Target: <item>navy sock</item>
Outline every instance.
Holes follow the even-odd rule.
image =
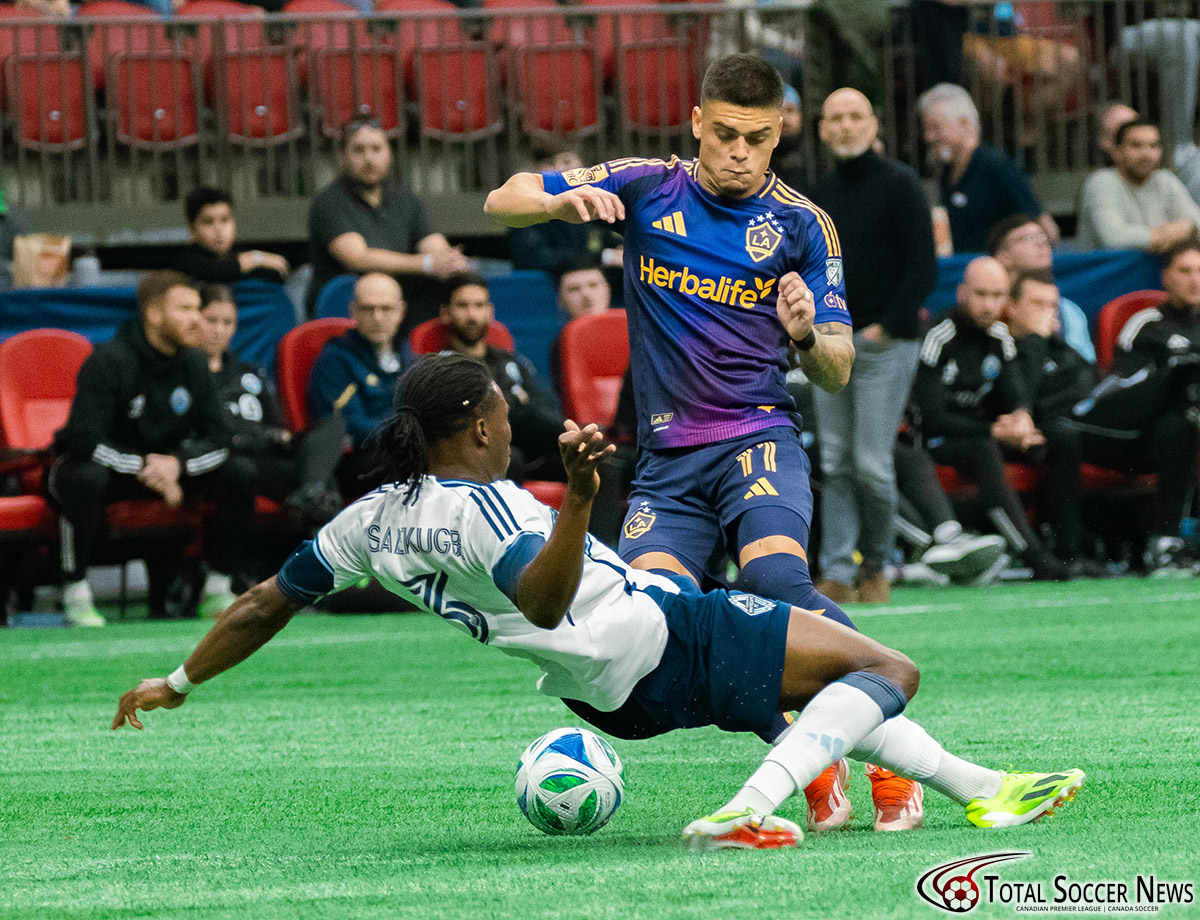
[[[753,559],[743,567],[736,583],[736,589],[756,594],[768,599],[778,600],[812,611],[824,611],[823,616],[856,630],[852,621],[838,605],[816,590],[804,561],[798,557],[783,552]]]

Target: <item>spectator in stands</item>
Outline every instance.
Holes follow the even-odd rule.
[[[535,269],[557,275],[582,258],[595,258],[600,266],[618,268],[622,265],[623,252],[621,237],[603,224],[595,223],[572,224],[561,221],[552,221],[525,227],[509,228],[507,232],[511,259],[515,269]],[[582,161],[573,149],[558,147],[545,151],[534,166],[537,171],[567,172],[584,167]]]
[[[968,71],[977,79],[981,98],[986,105],[1010,94],[1021,107],[1013,126],[1015,143],[1021,148],[1032,148],[1037,142],[1039,131],[1061,120],[1069,97],[1077,90],[1082,68],[1079,50],[1073,43],[1031,34],[1022,7],[1036,4],[997,3],[990,8],[990,19],[977,21],[974,28],[965,35],[963,52]],[[1044,7],[1051,18],[1056,18],[1055,6]]]
[[[781,111],[782,123],[779,141],[771,156],[770,168],[781,181],[802,194],[807,194],[808,182],[805,158],[801,144],[802,126],[802,115],[800,97],[795,88],[785,84],[783,102]]]
[[[557,302],[564,324],[583,316],[606,312],[611,306],[611,286],[599,266],[597,259],[589,255],[579,255],[566,266],[557,283]],[[552,386],[561,399],[562,393],[561,368],[561,333],[550,346],[549,363]]]
[[[912,7],[913,28],[917,57],[917,74],[919,87],[922,92],[938,84],[960,84],[964,83],[963,62],[963,45],[969,22],[969,12],[963,0],[913,0]]]
[[[11,290],[13,286],[12,264],[14,257],[14,248],[15,238],[25,232],[24,221],[15,209],[6,204],[2,190],[0,190],[0,292],[6,292]]]
[[[921,95],[918,100],[925,140],[935,161],[941,165],[940,191],[942,204],[948,209],[954,249],[959,252],[985,252],[988,230],[1000,219],[1014,213],[1023,213],[1040,224],[1052,242],[1059,240],[1059,230],[1052,217],[1044,211],[1034,194],[1026,176],[1001,152],[980,143],[980,124],[978,110],[965,89],[951,84],[939,84]]]
[[[1098,142],[1098,146],[1103,156],[1106,166],[1111,166],[1115,163],[1116,133],[1121,126],[1138,118],[1138,113],[1125,103],[1115,102],[1107,106],[1101,115]]]
[[[1182,182],[1167,170],[1162,168],[1162,152],[1158,127],[1143,119],[1135,119],[1122,125],[1116,133],[1115,168],[1093,171],[1083,186],[1079,219],[1080,244],[1090,249],[1144,249],[1156,252],[1164,252],[1196,233],[1200,220],[1200,207],[1192,200]]]
[[[86,576],[109,502],[133,498],[158,498],[175,507],[186,497],[203,495],[216,499],[204,555],[210,566],[200,606],[201,616],[215,616],[232,603],[231,577],[244,554],[253,517],[252,472],[246,463],[230,455],[230,441],[204,353],[190,346],[199,341],[200,298],[190,279],[174,270],[149,273],[138,286],[139,315],[122,326],[112,341],[98,345],[81,368],[68,421],[55,435],[53,449],[57,458],[49,475],[49,490],[63,516],[62,554],[63,600],[67,619],[75,625],[100,626],[105,622],[96,610]]]
[[[1134,473],[1156,472],[1159,488],[1145,556],[1146,570],[1152,574],[1191,573],[1195,564],[1180,537],[1180,525],[1186,504],[1196,487],[1198,439],[1200,416],[1200,240],[1194,237],[1178,244],[1166,252],[1162,280],[1168,301],[1158,307],[1143,310],[1131,316],[1118,335],[1111,376],[1101,381],[1089,397],[1074,406],[1073,414],[1082,431],[1082,454],[1090,463]]]
[[[1027,271],[1052,271],[1053,252],[1050,242],[1040,224],[1024,215],[1010,215],[993,225],[988,238],[988,252],[1008,270],[1011,279],[1015,280],[1017,274]],[[1091,338],[1087,316],[1078,304],[1060,295],[1058,299],[1058,326],[1061,337],[1089,363],[1094,363],[1096,358],[1094,345]]]
[[[330,520],[344,506],[332,477],[340,460],[345,430],[340,414],[322,420],[297,437],[284,425],[282,410],[275,395],[270,376],[240,358],[229,347],[237,328],[237,309],[231,289],[225,285],[207,285],[201,289],[201,348],[205,351],[226,422],[230,430],[234,455],[245,457],[254,468],[254,492],[290,507],[305,524],[318,526]]]
[[[555,398],[538,380],[532,363],[525,357],[494,347],[487,342],[487,334],[494,317],[494,310],[485,280],[475,273],[463,273],[450,279],[447,285],[447,298],[440,311],[441,322],[448,328],[451,350],[477,359],[486,364],[509,405],[513,438],[509,477],[519,482],[525,479],[564,479],[565,475],[558,448],[558,437],[563,429],[563,416]]]
[[[451,246],[443,234],[430,230],[421,201],[391,177],[392,155],[387,137],[375,119],[353,119],[343,129],[340,142],[340,175],[314,198],[309,213],[310,250],[313,270],[306,301],[308,315],[312,316],[320,289],[337,274],[378,272],[405,277],[412,308],[407,319],[414,325],[435,315],[439,299],[437,282],[465,269],[468,262],[460,249]]]
[[[287,259],[277,254],[258,250],[235,253],[236,226],[231,195],[227,191],[202,185],[189,193],[185,200],[185,211],[191,243],[177,256],[175,267],[200,283],[230,284],[243,278],[253,278],[282,283],[290,269]]]
[[[848,384],[835,395],[814,387],[816,434],[820,443],[822,535],[819,564],[823,575],[816,589],[837,603],[853,601],[857,573],[859,602],[887,603],[890,587],[883,568],[894,552],[897,496],[892,450],[916,369],[919,346],[919,311],[936,284],[937,267],[929,207],[917,176],[909,167],[879,155],[871,148],[878,136],[878,122],[866,95],[846,87],[833,92],[822,104],[820,136],[835,158],[836,168],[813,187],[810,197],[833,219],[843,246],[846,299],[853,304],[855,367]],[[861,568],[853,561],[856,548],[861,554]]]
[[[1125,11],[1137,17],[1149,16],[1141,21],[1123,26],[1118,36],[1119,47],[1136,69],[1147,68],[1157,74],[1164,122],[1173,155],[1168,162],[1168,167],[1175,166],[1195,151],[1194,139],[1198,81],[1200,77],[1200,21],[1180,16],[1179,4],[1174,10],[1159,9],[1170,18],[1154,17],[1154,3],[1137,3],[1135,9]],[[1104,4],[1106,18],[1111,22],[1122,3]],[[1173,6],[1159,3],[1160,8]]]
[[[1081,553],[1081,501],[1080,466],[1082,459],[1080,432],[1070,419],[1072,407],[1088,396],[1099,377],[1094,364],[1081,356],[1059,335],[1059,292],[1052,273],[1045,268],[1018,272],[1012,282],[1007,309],[1007,323],[1016,347],[1016,362],[1028,397],[1033,421],[1046,440],[1046,449],[1035,452],[1033,456],[1047,463],[1047,483],[1044,493],[1048,520],[1052,528],[1057,556],[1071,565],[1072,573],[1096,577],[1104,573]]]
[[[310,375],[307,394],[314,418],[320,420],[341,416],[351,450],[342,457],[337,473],[342,494],[348,498],[358,497],[375,484],[363,481],[374,465],[368,441],[376,427],[390,416],[397,381],[412,358],[406,343],[397,349],[394,343],[404,318],[406,306],[400,286],[390,275],[370,271],[356,282],[350,307],[353,328],[327,342],[318,355]]]
[[[1022,504],[1006,479],[1001,447],[1024,453],[1047,443],[1034,423],[1016,362],[1016,347],[1000,318],[1008,300],[1010,285],[1003,265],[984,255],[969,262],[958,290],[958,304],[947,318],[930,330],[923,343],[912,397],[924,446],[936,462],[954,467],[977,485],[987,514],[1000,533],[1033,570],[1036,579],[1068,578],[1068,569],[1048,552],[1029,526]]]

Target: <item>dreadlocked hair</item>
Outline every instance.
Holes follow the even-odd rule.
[[[422,357],[398,381],[393,417],[378,431],[375,456],[377,473],[382,472],[385,481],[408,485],[405,501],[413,499],[419,493],[421,478],[429,472],[429,445],[453,436],[468,426],[477,416],[491,394],[492,378],[488,368],[477,360],[462,355],[443,353]]]

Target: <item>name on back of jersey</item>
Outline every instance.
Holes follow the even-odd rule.
[[[373,524],[366,529],[368,548],[371,553],[391,553],[397,555],[437,553],[443,555],[462,556],[462,543],[459,531],[447,528],[421,527],[416,526],[406,527],[381,526]]]
[[[639,256],[639,280],[654,287],[677,292],[712,302],[750,309],[772,293],[776,278],[753,278],[750,286],[745,279],[726,276],[710,278],[694,273],[687,266],[677,269],[651,258]]]

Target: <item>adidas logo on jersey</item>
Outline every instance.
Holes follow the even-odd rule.
[[[687,236],[686,228],[681,210],[653,222],[652,226],[665,232],[683,237]]]
[[[760,477],[743,496],[744,500],[748,500],[754,497],[760,497],[770,495],[776,497],[779,493],[765,477]]]
[[[746,280],[722,276],[718,278],[708,278],[695,274],[685,265],[682,270],[671,269],[653,259],[640,256],[639,280],[656,287],[674,291],[727,305],[751,309],[761,300],[771,295],[776,278],[753,278],[753,288],[748,288]]]

